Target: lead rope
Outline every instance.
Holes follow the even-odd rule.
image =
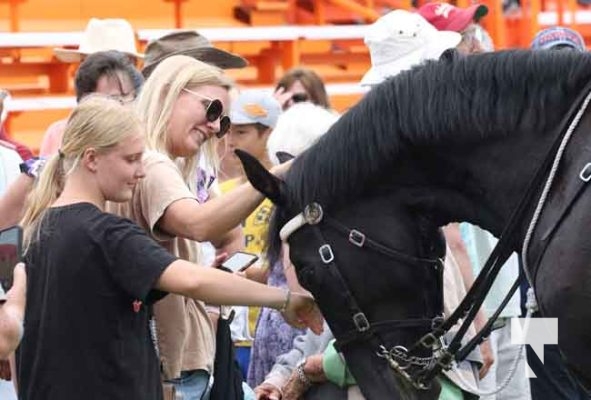
[[[560,162],[567,145],[572,135],[584,113],[591,99],[591,90],[585,98],[579,110],[573,119],[563,139],[555,157],[551,170],[538,203],[535,210],[524,240],[521,255],[525,275],[531,288],[533,289],[533,283],[527,264],[527,252],[533,233],[538,221],[550,190],[552,184]]]
[[[578,125],[591,100],[591,90],[585,98],[577,113],[570,124],[558,150],[554,160],[547,180],[533,215],[524,240],[521,254],[524,272],[530,286],[527,292],[527,298],[526,305],[527,311],[524,324],[523,333],[523,338],[526,338],[529,330],[530,320],[531,316],[538,308],[533,288],[533,284],[531,276],[527,267],[527,251],[534,231],[542,211],[545,204],[561,160],[567,145],[574,131]],[[469,382],[465,381],[460,373],[457,374],[459,381],[471,392],[479,396],[486,396],[493,395],[505,389],[513,378],[520,360],[525,355],[525,344],[521,344],[517,350],[516,355],[506,376],[499,387],[490,391],[482,391],[472,386]]]

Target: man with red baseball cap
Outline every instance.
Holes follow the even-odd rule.
[[[475,4],[465,8],[460,8],[448,3],[442,2],[431,2],[424,5],[418,9],[418,13],[439,31],[454,31],[462,34],[462,42],[457,46],[457,50],[461,53],[467,54],[480,53],[493,50],[493,45],[489,35],[479,24],[480,19],[488,13],[488,7],[482,4]]]
[[[419,8],[418,13],[426,19],[430,23],[439,30],[462,32],[472,23],[476,23],[488,13],[488,7],[482,4],[475,4],[466,8],[460,8],[448,3],[438,2],[430,2]]]

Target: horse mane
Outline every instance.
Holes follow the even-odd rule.
[[[373,89],[356,105],[340,118],[316,144],[296,159],[286,177],[289,208],[299,210],[312,201],[320,203],[324,208],[341,206],[348,203],[358,195],[401,155],[410,146],[463,143],[511,133],[515,131],[541,130],[556,126],[562,119],[579,93],[591,79],[591,54],[565,51],[534,51],[514,50],[459,57],[447,57],[439,61],[431,61],[389,79]],[[270,241],[277,236],[278,222],[275,217],[269,229]]]

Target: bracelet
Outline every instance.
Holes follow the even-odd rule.
[[[307,359],[305,358],[299,361],[295,370],[299,381],[305,385],[307,386],[311,386],[313,384],[310,380],[306,375],[304,369]]]
[[[287,289],[285,302],[284,302],[282,306],[279,310],[280,313],[282,314],[286,312],[291,298],[291,291],[288,289]]]

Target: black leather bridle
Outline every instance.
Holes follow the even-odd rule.
[[[281,240],[286,241],[290,235],[305,225],[310,225],[319,244],[318,251],[319,257],[322,263],[327,266],[345,301],[352,323],[352,329],[338,336],[335,346],[339,351],[359,341],[371,341],[379,350],[377,355],[387,359],[391,367],[416,388],[423,390],[429,389],[429,383],[420,379],[434,359],[433,355],[429,357],[411,355],[403,346],[397,346],[388,350],[379,336],[379,332],[396,329],[407,328],[422,328],[429,331],[442,323],[443,319],[443,260],[439,258],[423,258],[410,255],[388,247],[369,237],[358,229],[351,229],[325,214],[321,206],[317,203],[311,203],[305,207],[304,211],[286,223],[280,232]],[[423,268],[430,268],[436,276],[437,292],[436,314],[431,318],[424,318],[378,321],[370,321],[352,293],[336,262],[333,248],[324,237],[319,227],[320,222],[343,235],[352,246],[373,251],[400,262]],[[439,346],[433,345],[433,349],[437,350]]]

